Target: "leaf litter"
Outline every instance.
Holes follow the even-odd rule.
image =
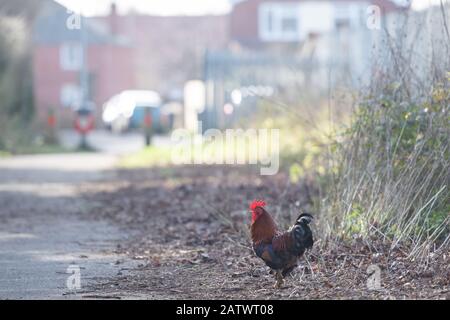
[[[85,197],[94,204],[91,210],[91,218],[111,220],[131,234],[128,241],[118,244],[116,251],[140,262],[137,268],[92,286],[89,290],[104,296],[167,299],[450,299],[450,252],[433,257],[425,267],[408,258],[406,251],[401,249],[390,250],[390,244],[374,238],[370,244],[356,238],[351,243],[340,241],[325,244],[316,230],[314,248],[302,258],[296,271],[286,280],[283,288],[279,290],[273,288],[274,280],[267,267],[253,254],[249,237],[250,215],[248,211],[248,203],[257,197],[268,201],[268,208],[282,227],[289,227],[300,211],[312,211],[311,194],[315,193],[314,184],[309,181],[292,185],[284,173],[262,178],[255,169],[250,167],[187,166],[161,170],[156,169],[118,170],[114,179],[105,182],[94,191],[85,187]],[[380,287],[375,289],[367,285],[370,276],[367,272],[370,265],[377,265],[380,270]]]

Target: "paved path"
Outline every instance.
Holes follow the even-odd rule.
[[[136,132],[131,132],[120,134],[116,134],[103,130],[97,130],[91,133],[90,133],[87,139],[90,146],[103,153],[116,155],[120,155],[138,151],[144,147],[145,141],[142,133]],[[80,137],[74,130],[65,130],[60,132],[59,139],[62,145],[70,149],[74,149],[80,144]],[[170,137],[157,135],[153,137],[152,145],[157,146],[170,144]]]
[[[94,190],[96,182],[114,175],[113,167],[116,160],[115,152],[110,153],[98,153],[30,156],[16,157],[0,160],[0,299],[78,299],[86,296],[69,290],[66,284],[69,276],[67,272],[69,267],[75,265],[80,268],[82,289],[87,283],[122,273],[123,269],[132,265],[126,258],[113,253],[114,249],[127,235],[116,227],[105,222],[90,219],[91,207],[80,195],[80,187],[87,184]]]

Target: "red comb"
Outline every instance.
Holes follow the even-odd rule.
[[[258,207],[264,207],[266,204],[266,202],[262,200],[254,200],[250,205],[250,209],[253,210],[254,210]]]

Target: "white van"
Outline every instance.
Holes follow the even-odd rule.
[[[143,123],[145,112],[142,111],[150,107],[153,120],[155,125],[158,125],[159,121],[159,115],[162,102],[160,95],[156,92],[152,91],[136,90],[128,90],[114,96],[103,105],[103,112],[102,117],[104,124],[114,132],[121,133],[132,128],[138,128]]]

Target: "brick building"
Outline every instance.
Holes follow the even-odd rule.
[[[184,16],[155,16],[132,13],[125,15],[117,15],[116,6],[112,4],[109,16],[82,18],[82,29],[67,28],[68,20],[73,18],[73,14],[64,7],[53,1],[49,0],[42,10],[34,29],[34,39],[33,60],[35,103],[39,120],[44,120],[50,109],[56,110],[63,126],[69,126],[73,118],[73,109],[80,105],[82,90],[81,79],[83,60],[82,33],[85,24],[88,44],[86,49],[89,84],[89,99],[95,103],[98,119],[103,105],[108,99],[124,90],[136,89],[141,90],[153,90],[170,99],[181,100],[185,82],[194,79],[201,79],[203,75],[204,55],[207,49],[222,50],[228,45],[228,15]]]
[[[203,78],[204,57],[206,50],[223,50],[229,45],[229,15],[177,16],[158,16],[134,13],[130,13],[126,15],[118,15],[113,4],[109,16],[92,18],[97,24],[102,26],[105,31],[130,39],[135,48],[133,61],[137,84],[137,89],[158,91],[162,96],[169,98],[180,98],[186,81]]]
[[[113,95],[123,90],[135,88],[136,84],[133,66],[133,48],[130,41],[104,31],[92,22],[75,15],[64,7],[52,1],[48,1],[42,8],[34,28],[33,41],[33,86],[37,120],[42,124],[50,110],[54,110],[62,126],[67,127],[71,126],[73,119],[73,110],[80,107],[82,100],[82,78],[83,62],[86,58],[85,84],[88,90],[87,99],[95,105],[96,115],[100,114],[102,104]],[[83,38],[87,44],[83,47]]]

